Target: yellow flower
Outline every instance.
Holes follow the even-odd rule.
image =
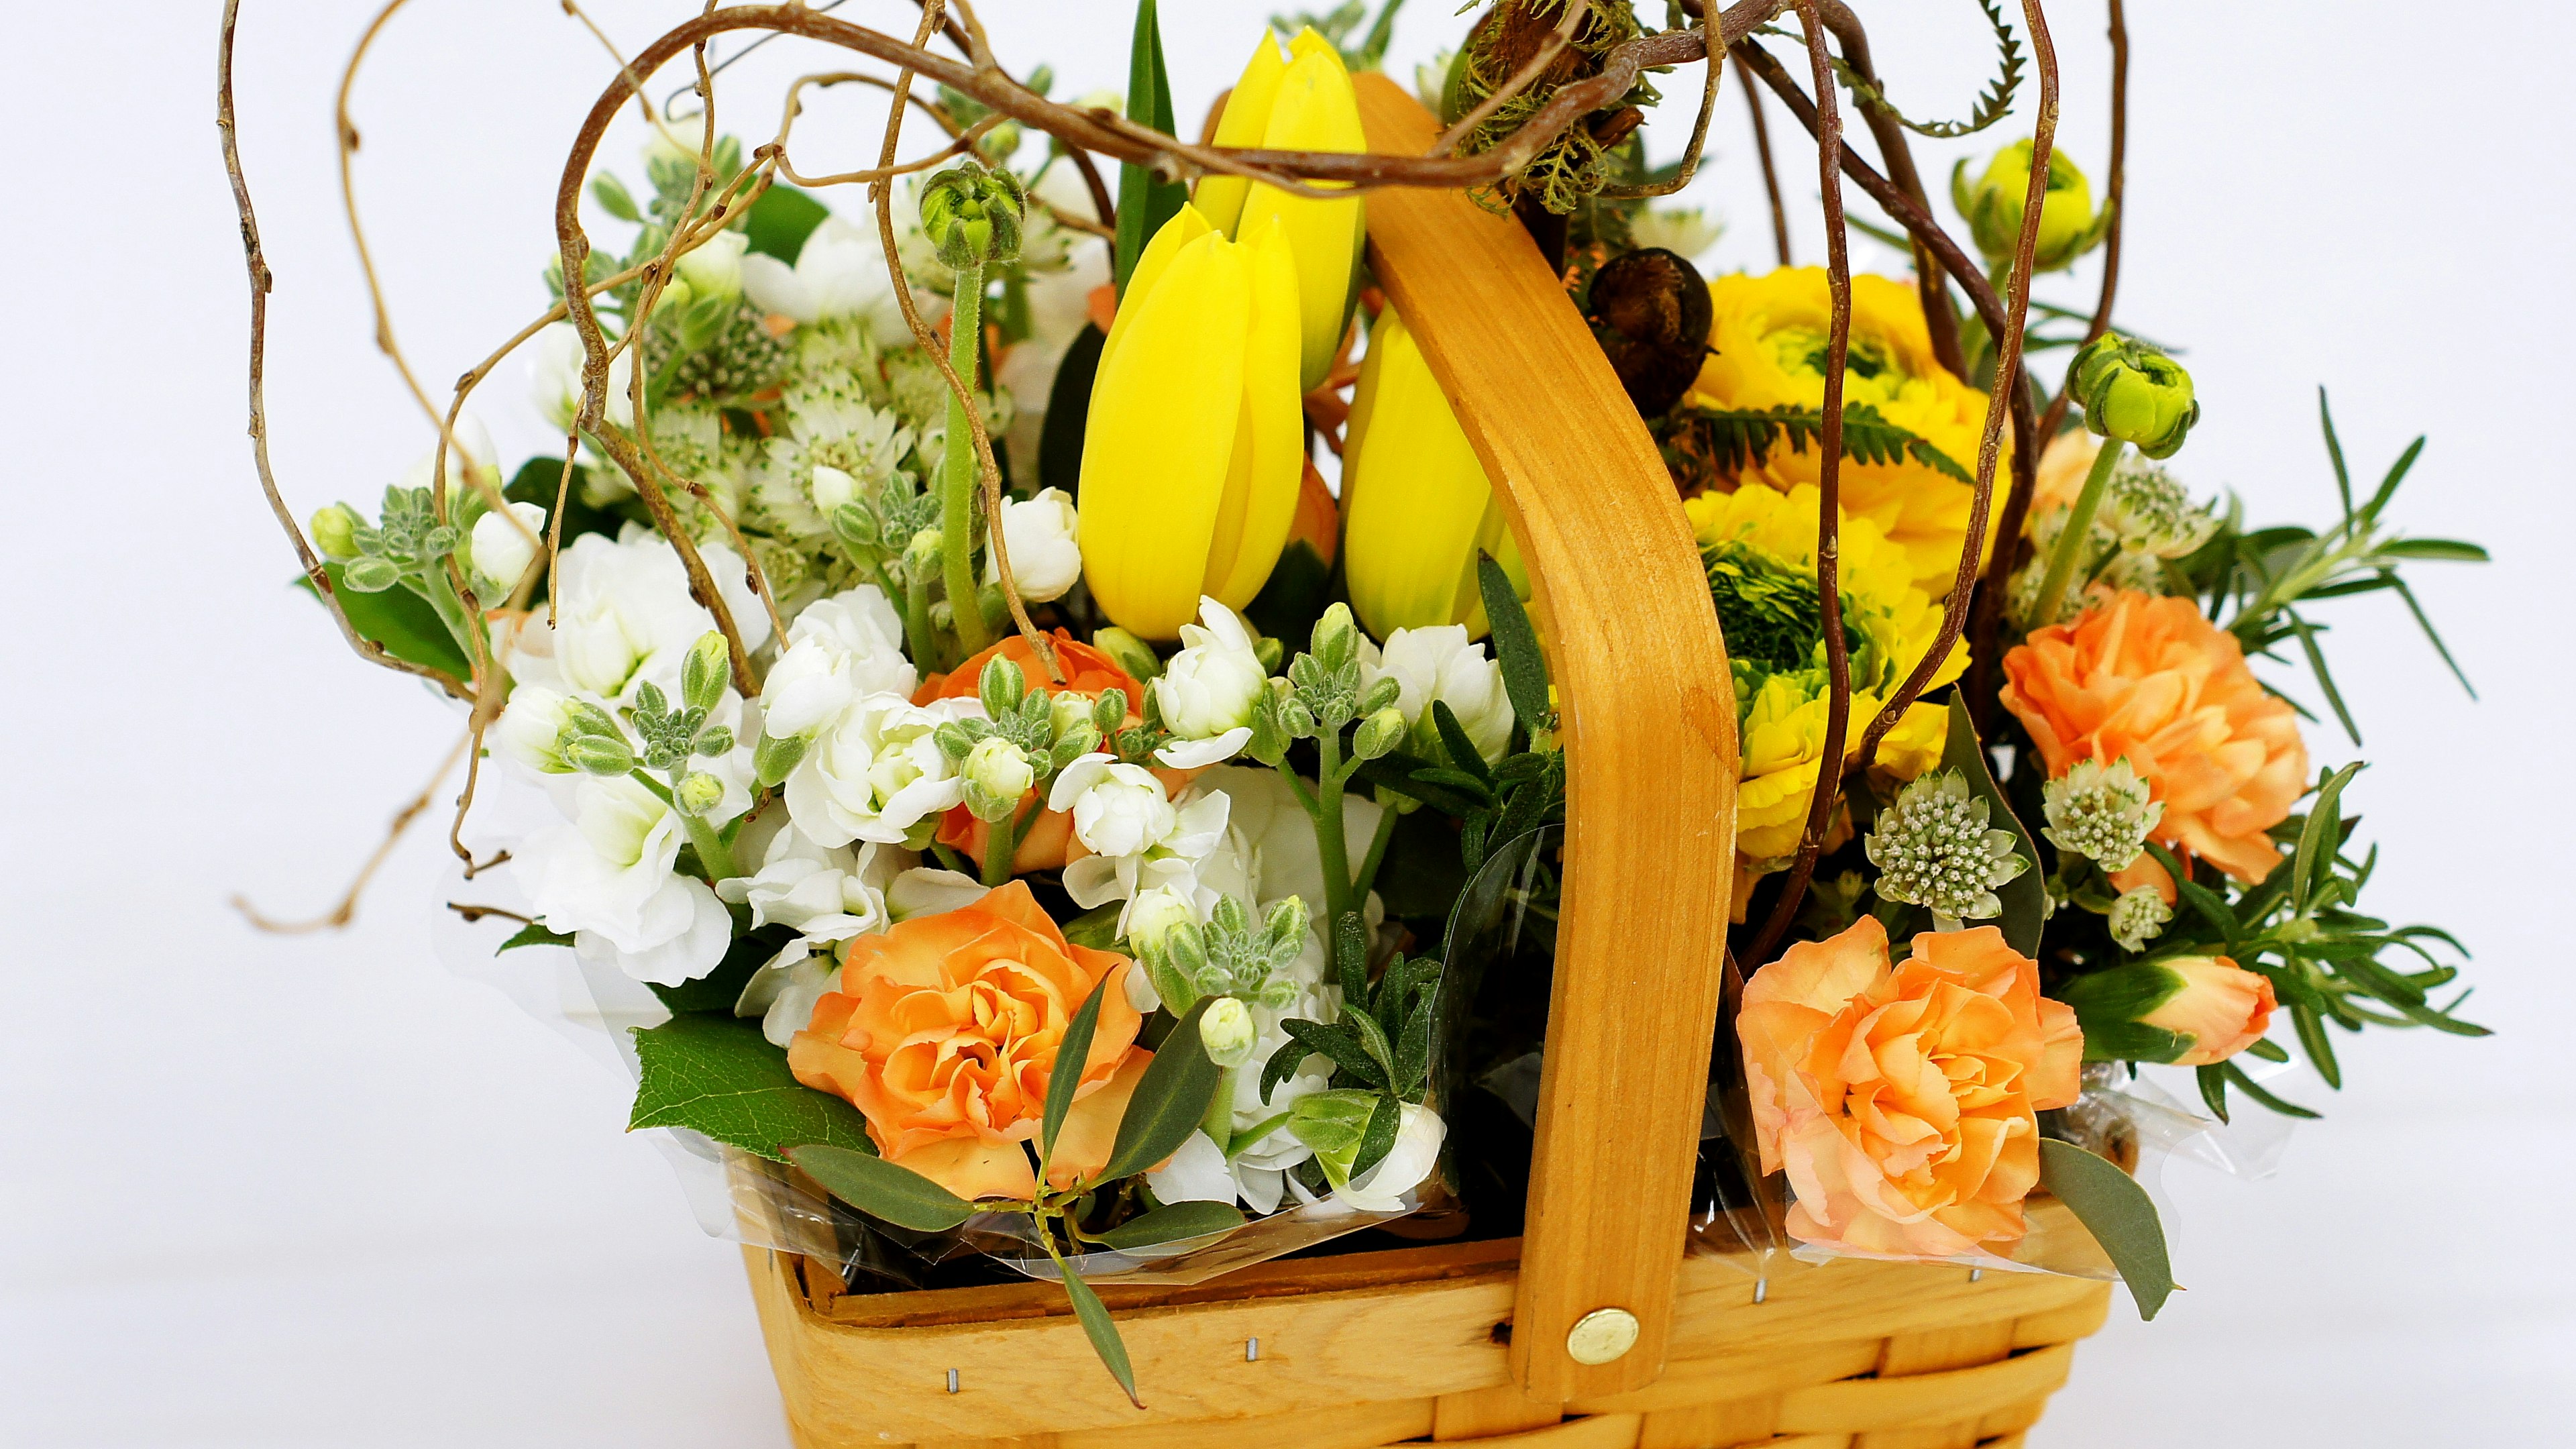
[[[1711,352],[1684,404],[1718,411],[1821,407],[1831,312],[1829,284],[1822,268],[1780,269],[1761,277],[1735,273],[1712,281]],[[1965,471],[1973,473],[1986,400],[1935,361],[1915,288],[1887,277],[1853,277],[1851,341],[1845,381],[1845,405],[1873,407],[1884,420],[1922,439]],[[1907,553],[1912,578],[1938,597],[1948,591],[1965,537],[1973,489],[1914,457],[1871,464],[1847,453],[1840,472],[1841,501],[1846,513],[1870,521]],[[1813,441],[1797,450],[1784,437],[1741,478],[1781,489],[1819,481],[1820,451]]]
[[[1347,426],[1342,501],[1347,525],[1343,552],[1351,600],[1365,628],[1381,639],[1398,629],[1464,624],[1473,640],[1489,630],[1475,566],[1478,550],[1493,554],[1526,598],[1526,576],[1494,491],[1418,345],[1391,307],[1374,326]]]
[[[1737,692],[1741,756],[1737,845],[1749,878],[1782,867],[1795,850],[1821,770],[1830,683],[1815,576],[1818,498],[1814,487],[1801,485],[1783,494],[1764,487],[1693,497],[1684,503],[1706,563]],[[1839,524],[1840,580],[1853,695],[1845,749],[1856,752],[1868,723],[1937,640],[1943,611],[1911,578],[1906,553],[1869,520],[1846,513]],[[1877,773],[1892,781],[1910,780],[1938,763],[1945,739],[1946,709],[1920,702],[1909,709],[1878,750]],[[1926,690],[1956,680],[1968,663],[1965,642],[1955,642]]]
[[[1092,596],[1116,624],[1146,639],[1171,639],[1196,616],[1202,593],[1239,610],[1257,594],[1279,557],[1296,510],[1303,457],[1297,366],[1296,279],[1288,245],[1277,222],[1266,223],[1241,244],[1229,240],[1186,204],[1145,248],[1103,348],[1087,424],[1080,476],[1081,549]]]
[[[1211,175],[1199,182],[1195,202],[1211,224],[1237,240],[1273,217],[1281,224],[1294,257],[1300,301],[1301,391],[1324,383],[1349,325],[1357,265],[1365,240],[1364,207],[1358,196],[1329,202],[1299,197],[1236,177]],[[1338,51],[1310,27],[1299,31],[1283,60],[1272,32],[1264,29],[1250,61],[1228,99],[1213,139],[1214,145],[1281,150],[1360,152],[1367,149],[1353,85]],[[1319,189],[1342,189],[1345,183],[1317,182]]]

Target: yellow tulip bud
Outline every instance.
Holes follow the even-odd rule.
[[[1360,198],[1320,202],[1234,177],[1210,176],[1200,182],[1195,202],[1211,224],[1238,241],[1272,217],[1281,223],[1295,261],[1301,311],[1301,391],[1322,385],[1338,353],[1350,319],[1357,265],[1365,242],[1365,213]],[[1309,27],[1295,37],[1284,60],[1272,35],[1265,29],[1248,66],[1229,97],[1213,139],[1218,146],[1358,153],[1367,149],[1353,85],[1338,51]],[[1309,184],[1338,189],[1339,182]]]
[[[1383,639],[1394,630],[1463,624],[1475,639],[1489,630],[1475,569],[1478,551],[1494,554],[1524,599],[1529,594],[1525,570],[1482,466],[1416,342],[1392,308],[1382,314],[1372,334],[1347,427],[1342,505],[1347,522],[1344,552],[1350,596],[1368,631]]]
[[[1102,351],[1087,423],[1079,484],[1083,521],[1080,544],[1092,596],[1113,622],[1141,638],[1169,640],[1197,616],[1202,594],[1239,610],[1253,599],[1278,560],[1296,511],[1303,460],[1296,269],[1285,234],[1275,219],[1232,242],[1186,205],[1145,247]]]

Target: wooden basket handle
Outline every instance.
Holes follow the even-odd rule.
[[[1421,347],[1494,485],[1535,585],[1534,605],[1556,683],[1569,776],[1563,899],[1511,1353],[1514,1376],[1533,1398],[1554,1401],[1624,1392],[1651,1382],[1663,1368],[1717,1012],[1733,865],[1737,745],[1731,680],[1699,554],[1658,451],[1584,321],[1525,230],[1458,193],[1389,187],[1368,194],[1369,255],[1378,279]],[[1370,147],[1419,155],[1437,138],[1437,121],[1383,74],[1356,77]],[[1626,1310],[1639,1330],[1632,1348],[1602,1364],[1578,1363],[1567,1342],[1577,1322],[1602,1309]]]

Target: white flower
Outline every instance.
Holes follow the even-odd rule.
[[[827,219],[807,237],[792,267],[774,257],[756,254],[741,258],[741,286],[751,301],[768,313],[783,315],[803,325],[853,317],[863,322],[875,339],[888,343],[908,334],[874,225],[863,228],[836,217]]]
[[[1404,1196],[1428,1178],[1437,1165],[1439,1150],[1445,1136],[1445,1124],[1435,1112],[1410,1102],[1403,1104],[1395,1143],[1383,1160],[1332,1195],[1332,1201],[1351,1210],[1373,1213],[1397,1213],[1405,1210]],[[1308,1196],[1299,1184],[1300,1198]]]
[[[1199,776],[1193,783],[1193,798],[1222,793],[1229,801],[1225,839],[1203,859],[1196,877],[1202,886],[1237,896],[1257,919],[1268,905],[1294,895],[1313,906],[1317,930],[1326,928],[1321,914],[1327,895],[1312,820],[1275,770],[1220,765]],[[1383,812],[1375,802],[1347,795],[1343,804],[1346,855],[1353,863],[1364,859]]]
[[[1498,668],[1481,644],[1471,643],[1464,626],[1450,625],[1416,629],[1397,629],[1390,634],[1382,651],[1363,637],[1361,644],[1364,688],[1390,676],[1400,685],[1396,705],[1408,723],[1419,754],[1438,759],[1430,748],[1438,738],[1429,710],[1435,700],[1447,705],[1478,752],[1488,761],[1499,759],[1507,747],[1515,717]]]
[[[1633,241],[1639,248],[1659,248],[1671,251],[1687,260],[1696,259],[1713,245],[1722,233],[1723,225],[1698,207],[1643,208],[1631,221]]]
[[[1010,556],[1013,582],[1023,600],[1031,603],[1050,602],[1063,596],[1082,575],[1082,559],[1078,544],[1078,514],[1072,499],[1060,490],[1047,487],[1027,501],[1005,501],[1002,506],[1003,538]],[[987,550],[987,582],[999,581],[999,556]]]
[[[519,849],[512,863],[537,917],[555,931],[572,931],[583,954],[611,959],[632,976],[655,984],[674,985],[703,975],[720,963],[733,935],[731,917],[705,882],[674,873],[683,834],[681,823],[659,799],[630,778],[585,778],[574,788],[572,821],[536,834]]]
[[[1255,703],[1267,685],[1267,671],[1262,665],[1250,630],[1234,612],[1211,597],[1201,599],[1200,624],[1181,626],[1182,648],[1152,685],[1164,724],[1182,743],[1165,746],[1156,758],[1176,768],[1199,768],[1233,756],[1248,742]]]
[[[567,321],[547,325],[529,344],[528,370],[532,400],[540,414],[559,432],[570,432],[579,412],[583,396],[584,349],[577,326]],[[632,428],[633,412],[630,392],[634,354],[632,349],[620,354],[610,365],[606,401],[607,421],[620,428]]]
[[[556,572],[561,593],[555,627],[549,632],[540,624],[520,631],[513,657],[513,676],[612,701],[625,701],[637,683],[649,678],[674,698],[687,649],[715,626],[712,615],[691,598],[685,569],[669,542],[650,530],[631,524],[615,543],[601,534],[585,534],[559,555]],[[749,591],[740,557],[723,545],[702,545],[701,557],[725,599],[746,648],[757,649],[768,641],[767,613]]]
[[[762,695],[767,733],[780,738],[810,735],[826,726],[859,700],[878,693],[909,697],[918,685],[917,672],[902,652],[902,621],[876,584],[864,584],[806,606],[788,627],[789,646],[763,683]]]
[[[969,784],[997,801],[1016,801],[1030,790],[1035,780],[1034,766],[1026,752],[1010,741],[996,734],[977,740],[960,765],[960,773]]]
[[[885,893],[892,918],[898,922],[922,916],[936,915],[973,905],[990,891],[974,877],[959,872],[932,868],[914,868],[900,872]]]
[[[783,923],[810,940],[829,943],[845,940],[892,924],[884,889],[908,860],[904,853],[871,843],[857,848],[821,846],[792,828],[776,832],[755,875],[719,882],[715,889],[722,900],[751,906],[754,927]]]
[[[1039,208],[1031,207],[1023,260],[1053,239],[1071,241],[1061,270],[1038,270],[1028,277],[1025,289],[1030,326],[1029,336],[1010,347],[995,367],[996,380],[1023,404],[1005,434],[1014,457],[1036,457],[1057,375],[1070,346],[1088,322],[1092,293],[1110,282],[1110,249],[1105,240],[1059,228]],[[1036,187],[1037,193],[1073,216],[1088,217],[1093,212],[1090,196],[1070,162],[1050,165]]]
[[[816,955],[811,939],[801,937],[789,943],[749,979],[734,1007],[735,1017],[762,1017],[764,1038],[783,1049],[790,1045],[795,1034],[806,1027],[821,996],[839,988],[840,970],[829,951]]]
[[[858,481],[848,472],[828,464],[815,464],[809,488],[810,497],[816,509],[826,518],[840,507],[854,501],[858,495]]]
[[[1210,1058],[1221,1068],[1239,1068],[1252,1061],[1260,1038],[1260,1029],[1249,1006],[1237,997],[1225,996],[1210,1002],[1200,1021],[1201,1043]]]
[[[1072,814],[1074,835],[1089,851],[1106,856],[1137,856],[1172,832],[1177,817],[1162,782],[1148,768],[1117,762],[1106,753],[1081,756],[1060,773],[1049,795],[1048,809]]]
[[[964,785],[932,736],[938,724],[964,716],[966,701],[941,701],[931,708],[917,707],[895,694],[878,694],[861,699],[818,733],[786,781],[785,794],[790,816],[800,830],[821,845],[845,845],[854,840],[898,843],[919,823],[960,803]]]
[[[565,721],[565,695],[540,685],[522,683],[514,686],[492,733],[501,753],[535,773],[554,775],[569,773],[573,767],[563,760],[557,747]]]
[[[742,292],[744,281],[744,263],[750,239],[745,233],[725,229],[676,259],[675,270],[679,279],[687,283],[695,299],[735,297]]]
[[[507,596],[533,562],[547,523],[547,510],[533,503],[515,502],[509,505],[509,515],[489,511],[476,521],[470,535],[470,555],[475,573],[500,596]]]

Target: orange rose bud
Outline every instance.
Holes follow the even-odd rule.
[[[2038,629],[2004,657],[2001,701],[2028,730],[2052,778],[2063,777],[2078,760],[2128,761],[2164,808],[2150,839],[2210,861],[2240,881],[2258,883],[2278,864],[2280,849],[2268,836],[2307,788],[2308,760],[2291,705],[2265,692],[2247,667],[2237,638],[2209,621],[2189,599],[2122,590],[2070,622]]]
[[[1142,1016],[1127,1000],[1122,974],[1133,967],[1125,956],[1069,944],[1023,883],[1015,881],[956,911],[914,918],[848,944],[840,990],[824,995],[789,1047],[788,1062],[798,1082],[846,1098],[866,1116],[870,1136],[886,1160],[915,1171],[962,1198],[1030,1199],[1037,1185],[1028,1148],[1039,1132],[1057,1051],[1072,1018],[1096,991],[1102,999],[1074,1105],[1056,1141],[1048,1180],[1061,1188],[1105,1166],[1124,1108],[1151,1053],[1134,1045]]]
[[[2265,1036],[2277,1001],[2272,981],[2262,975],[2243,969],[2227,957],[2184,957],[2156,963],[2182,977],[2182,987],[2159,1006],[2139,1018],[2141,1024],[2189,1036],[2194,1044],[2173,1062],[2185,1066],[2213,1065],[2232,1057]]]
[[[1786,1171],[1796,1199],[1786,1223],[1799,1240],[1883,1256],[1947,1258],[2011,1244],[2024,1235],[2023,1200],[2039,1180],[2037,1111],[2067,1106],[2079,1093],[2083,1041],[2073,1010],[2040,994],[2038,964],[2013,950],[1995,927],[1917,935],[1908,961],[1891,964],[1884,927],[1867,916],[1828,942],[1798,944],[1747,982],[1738,1023],[1763,1171]]]

